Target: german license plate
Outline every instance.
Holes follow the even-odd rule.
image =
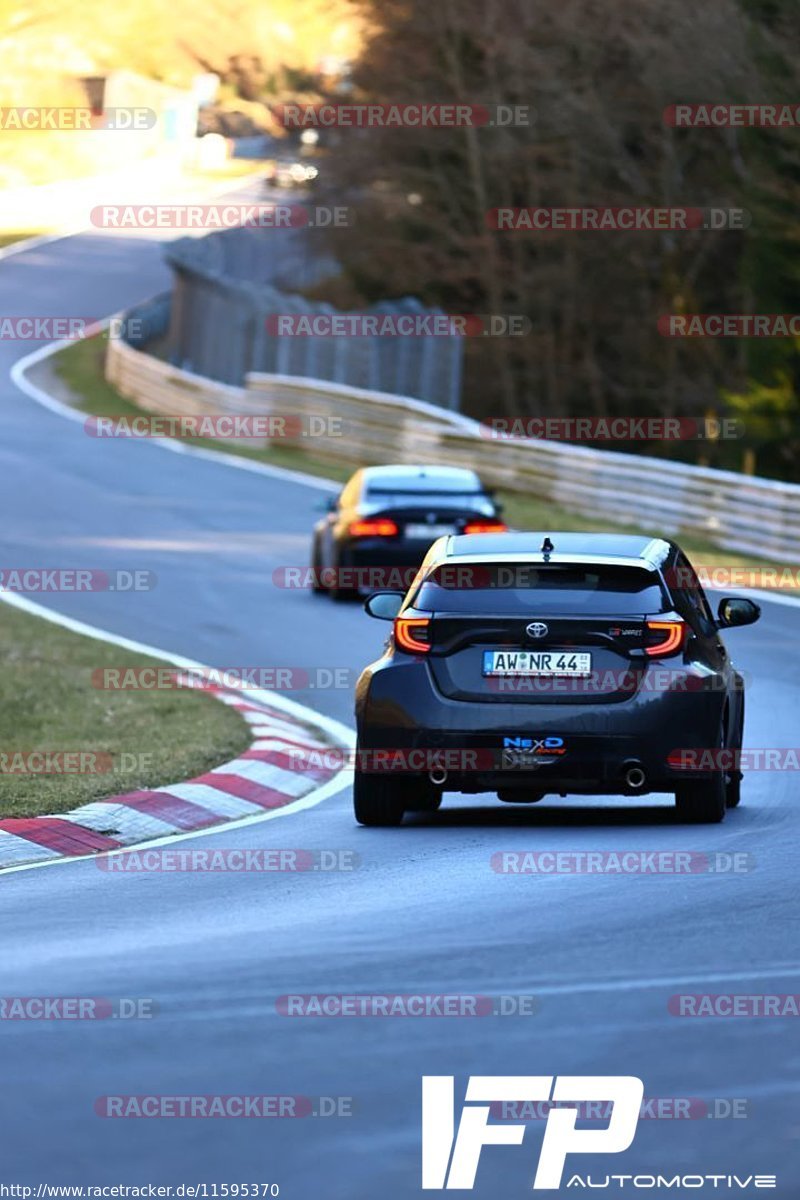
[[[418,540],[424,539],[431,542],[439,537],[450,535],[455,533],[455,526],[452,524],[436,524],[408,523],[405,528],[405,534],[409,539]]]
[[[559,651],[506,650],[502,651],[483,651],[483,676],[563,676],[580,677],[592,675],[591,654],[587,652]]]

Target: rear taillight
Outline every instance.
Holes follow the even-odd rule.
[[[469,521],[464,527],[463,532],[465,534],[500,533],[508,531],[508,526],[504,523],[500,521],[483,520]]]
[[[394,622],[394,636],[395,644],[400,648],[411,653],[424,653],[430,651],[429,632],[430,618],[413,618],[397,617]]]
[[[669,620],[646,620],[646,634],[647,642],[645,649],[647,655],[653,657],[663,657],[674,654],[682,650],[685,645],[688,629],[684,621],[677,619]]]
[[[393,520],[382,518],[375,519],[355,520],[348,527],[348,534],[352,537],[395,537],[399,532],[397,524]]]

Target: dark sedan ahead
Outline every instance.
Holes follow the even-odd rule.
[[[443,535],[505,532],[498,505],[473,470],[456,467],[391,465],[365,468],[355,472],[337,499],[329,501],[327,514],[314,528],[312,550],[314,590],[327,592],[338,600],[385,588],[408,588],[430,545]]]

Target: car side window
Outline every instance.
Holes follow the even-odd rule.
[[[674,567],[675,579],[675,586],[673,590],[683,599],[684,603],[690,611],[700,622],[703,627],[713,625],[713,616],[703,589],[695,571],[685,556],[681,552],[676,558]]]

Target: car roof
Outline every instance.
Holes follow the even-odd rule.
[[[661,566],[675,547],[669,540],[638,535],[610,533],[538,531],[526,532],[492,533],[450,536],[441,539],[441,545],[437,545],[436,561],[465,557],[482,561],[514,559],[550,561],[550,563],[611,561],[654,568]],[[548,538],[553,548],[545,554],[543,547]]]
[[[386,490],[396,487],[400,490],[410,488],[421,491],[425,489],[426,484],[439,488],[444,487],[455,490],[462,486],[473,490],[481,485],[479,478],[474,470],[467,468],[432,465],[419,465],[395,464],[363,468],[362,474],[363,482],[366,486],[377,485]]]

